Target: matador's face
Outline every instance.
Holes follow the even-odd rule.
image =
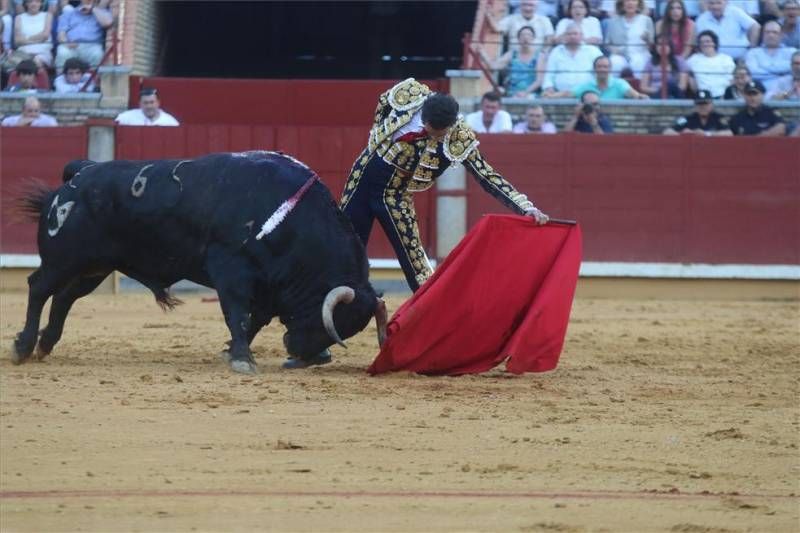
[[[425,131],[434,139],[438,141],[443,139],[446,135],[450,128],[439,129],[435,129],[429,124],[425,122],[424,127]]]

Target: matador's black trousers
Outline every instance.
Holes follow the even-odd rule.
[[[373,221],[377,219],[392,245],[410,288],[414,291],[431,276],[432,270],[420,239],[418,225],[411,192],[406,189],[409,178],[406,173],[387,163],[378,155],[368,153],[365,149],[356,161],[346,182],[342,196],[340,206],[351,221],[365,246],[367,245]]]

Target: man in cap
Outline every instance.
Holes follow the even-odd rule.
[[[662,133],[666,135],[689,134],[709,136],[729,136],[733,134],[725,122],[725,118],[714,110],[712,94],[706,90],[699,90],[695,99],[695,111],[688,115],[678,118],[675,122],[672,127],[666,128]]]
[[[746,107],[731,118],[730,123],[730,128],[734,135],[784,136],[786,132],[786,127],[783,117],[773,109],[763,104],[765,89],[762,83],[756,80],[748,83],[744,88]]]

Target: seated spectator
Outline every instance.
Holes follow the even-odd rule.
[[[711,136],[730,136],[732,134],[722,115],[714,111],[712,95],[708,91],[700,90],[695,99],[695,110],[692,114],[678,118],[673,126],[664,130],[663,134],[667,135],[688,134]]]
[[[487,13],[487,20],[495,32],[501,33],[509,38],[511,48],[516,48],[518,44],[515,37],[523,26],[533,27],[536,36],[536,40],[535,44],[541,47],[546,47],[551,44],[554,31],[552,23],[548,17],[540,15],[536,13],[539,4],[539,0],[521,0],[518,13],[509,14],[498,21],[489,13]]]
[[[518,35],[519,48],[509,50],[493,61],[489,60],[478,44],[472,46],[481,56],[484,61],[489,64],[491,69],[496,70],[507,69],[507,73],[505,78],[506,94],[518,97],[528,97],[541,88],[546,66],[546,55],[540,47],[534,45],[535,34],[532,28],[525,26],[519,30]]]
[[[798,17],[800,17],[800,0],[786,0],[783,6],[783,17],[779,19],[782,30],[782,38],[781,42],[786,46],[800,49],[800,24],[798,24]]]
[[[583,43],[594,45],[601,45],[603,40],[601,25],[598,19],[588,14],[590,9],[588,0],[570,0],[567,9],[568,16],[559,20],[555,30],[555,37],[554,42],[557,44],[565,44],[566,38],[564,34],[568,25],[573,23],[577,25],[581,28],[582,32]]]
[[[684,59],[688,58],[692,53],[695,40],[695,23],[687,14],[685,5],[683,0],[668,0],[666,7],[666,15],[658,21],[655,26],[655,33],[659,36],[665,36],[670,40],[673,49],[677,55]]]
[[[633,71],[634,76],[639,77],[649,59],[649,46],[654,36],[654,27],[652,19],[643,13],[645,6],[643,0],[616,0],[616,15],[610,19],[606,32],[605,41],[611,57],[612,71],[618,75],[626,66]]]
[[[126,126],[179,126],[179,122],[171,115],[160,108],[160,101],[158,95],[157,90],[153,88],[143,88],[140,92],[140,107],[123,112],[118,115],[115,120],[119,125]]]
[[[617,13],[617,0],[600,0],[599,8],[602,14],[601,18],[613,18]],[[641,12],[646,15],[652,18],[655,8],[656,0],[644,0],[644,5]]]
[[[733,71],[736,65],[731,57],[718,51],[719,41],[715,33],[709,30],[704,30],[698,36],[698,46],[699,52],[693,55],[686,61],[693,74],[692,86],[694,90],[708,90],[715,99],[723,96],[726,89],[731,82]]]
[[[547,121],[546,115],[542,107],[538,105],[534,105],[526,110],[525,120],[521,121],[513,127],[513,133],[524,134],[555,134],[557,131],[555,125],[551,122]]]
[[[77,58],[71,58],[65,61],[63,73],[54,80],[54,88],[56,93],[74,93],[81,92],[84,86],[89,82],[86,88],[85,92],[92,92],[95,88],[94,83],[90,81],[92,76],[88,71],[88,64]]]
[[[768,92],[772,92],[776,83],[780,77],[789,75],[791,58],[796,49],[787,47],[781,43],[781,29],[779,23],[775,21],[770,21],[764,24],[762,46],[750,49],[745,56],[745,61],[754,79],[760,81],[766,88]]]
[[[477,133],[507,133],[512,131],[512,120],[510,114],[506,111],[502,110],[501,98],[499,93],[493,92],[487,92],[482,97],[480,110],[466,115],[465,120],[466,124]]]
[[[696,21],[697,32],[712,31],[718,37],[719,51],[735,59],[743,57],[748,47],[757,45],[760,26],[756,21],[744,12],[741,8],[727,5],[727,0],[707,0],[707,10],[698,17]]]
[[[594,60],[593,67],[595,79],[589,82],[580,85],[573,89],[573,94],[576,98],[587,92],[597,93],[601,100],[608,99],[621,99],[625,98],[640,99],[646,99],[648,96],[637,91],[626,81],[616,77],[611,74],[611,62],[609,58],[605,56],[599,56]]]
[[[689,81],[689,67],[681,56],[675,54],[671,40],[664,35],[660,35],[656,38],[656,42],[651,48],[651,61],[646,65],[641,79],[640,90],[652,98],[661,98],[663,93],[668,98],[684,99]],[[664,71],[667,75],[665,80]]]
[[[42,10],[42,0],[24,0],[22,5],[26,11],[17,15],[14,20],[14,43],[16,47],[13,53],[25,58],[33,60],[38,67],[49,67],[52,63],[52,14]]]
[[[36,78],[38,69],[35,63],[31,59],[21,61],[17,66],[15,70],[16,76],[9,78],[9,84],[4,91],[13,92],[26,92],[35,93],[39,91]]]
[[[752,79],[749,69],[746,66],[742,65],[735,68],[733,74],[733,83],[726,88],[723,98],[726,100],[737,100],[744,101],[744,89]]]
[[[41,105],[38,99],[34,96],[29,96],[24,101],[21,115],[15,115],[7,117],[0,124],[5,127],[23,127],[27,126],[36,127],[52,127],[58,125],[55,118],[47,114],[41,113]]]
[[[769,107],[763,104],[765,89],[761,82],[754,80],[745,87],[745,97],[746,107],[733,116],[730,120],[730,128],[734,135],[782,136],[786,134],[786,126],[781,115]]]
[[[103,57],[104,31],[112,25],[113,21],[112,15],[109,10],[95,6],[95,0],[81,0],[80,7],[62,14],[58,21],[58,45],[55,63],[56,70],[61,71],[66,60],[72,57],[80,58],[92,67],[98,66]]]
[[[786,100],[795,101],[800,100],[800,51],[796,51],[791,58],[791,74],[780,78],[776,83],[772,93],[767,91],[766,98],[776,100]]]
[[[566,42],[553,48],[547,59],[547,68],[543,84],[543,97],[558,97],[571,94],[572,90],[579,84],[591,81],[594,60],[603,54],[597,46],[582,44],[582,35],[580,27],[573,23],[568,26],[565,32]]]
[[[564,132],[572,132],[601,134],[613,133],[613,125],[608,117],[600,111],[600,97],[598,93],[590,91],[581,94],[580,101],[576,106],[574,115],[567,123],[564,128]]]

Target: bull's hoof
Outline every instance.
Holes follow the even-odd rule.
[[[229,364],[231,369],[235,372],[245,374],[253,375],[258,373],[258,369],[254,362],[239,360],[231,360]]]
[[[52,352],[52,347],[48,348],[42,346],[41,341],[37,346],[34,354],[34,358],[38,361],[42,361]]]
[[[11,360],[13,364],[18,365],[23,363],[29,358],[33,351],[33,347],[28,348],[24,346],[19,340],[15,340],[11,352]]]
[[[332,357],[330,351],[327,349],[312,357],[307,359],[290,357],[282,364],[282,368],[287,369],[299,369],[306,368],[310,366],[319,366],[327,364],[332,361]]]

